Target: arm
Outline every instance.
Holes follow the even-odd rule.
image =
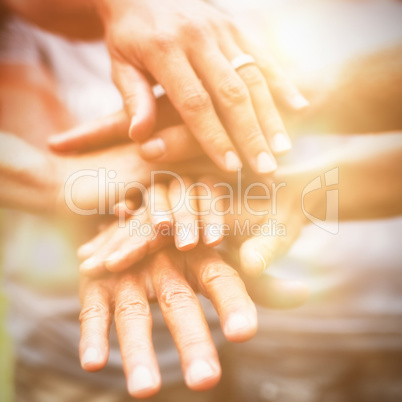
[[[245,33],[238,29],[230,19],[219,11],[201,0],[94,0],[88,3],[93,6],[101,17],[105,30],[105,36],[112,62],[113,78],[122,95],[130,122],[130,137],[138,142],[148,138],[153,130],[156,118],[156,107],[149,78],[160,84],[199,144],[218,167],[227,172],[235,171],[242,166],[241,158],[247,162],[257,174],[271,173],[277,166],[274,156],[287,152],[292,145],[271,95],[294,111],[302,109],[309,104],[286,77],[272,56],[247,38]],[[37,14],[23,1],[21,6],[26,14]],[[62,10],[66,5],[65,1],[59,0],[57,7]],[[68,7],[76,11],[77,2]],[[44,19],[49,18],[49,11],[44,11]],[[246,54],[246,62],[238,59]],[[42,0],[39,8],[49,2]]]
[[[149,182],[152,169],[173,169],[172,165],[167,164],[159,166],[145,162],[140,158],[137,144],[127,143],[85,154],[59,155],[49,152],[46,146],[46,139],[52,133],[72,127],[74,121],[56,95],[55,84],[49,71],[41,65],[31,65],[1,64],[0,69],[0,167],[0,179],[3,184],[0,193],[0,206],[18,208],[37,213],[53,212],[63,214],[69,213],[64,196],[70,191],[72,201],[81,209],[89,210],[99,207],[99,189],[98,180],[100,169],[116,172],[116,177],[107,182],[114,188],[119,189],[119,182],[123,187],[135,181],[142,183],[146,186]],[[126,196],[125,187],[112,198],[106,197],[105,204],[106,213],[113,212],[113,204]],[[72,175],[90,169],[97,177],[84,176],[71,184],[71,189],[65,188],[65,184]],[[179,172],[200,170],[200,164],[180,164],[174,168]]]
[[[71,0],[4,0],[5,5],[11,10],[36,25],[46,30],[73,38],[86,40],[99,39],[103,38],[103,25],[93,4],[91,1]]]
[[[168,186],[162,184],[154,185],[146,198],[150,201],[145,209],[138,211],[128,211],[129,217],[113,224],[106,230],[82,247],[79,254],[84,261],[81,266],[82,273],[94,275],[108,270],[114,272],[122,271],[143,258],[148,253],[152,253],[175,240],[176,248],[183,251],[194,248],[200,241],[210,248],[219,243],[225,235],[230,235],[230,242],[240,248],[240,263],[245,273],[252,276],[258,275],[271,264],[273,259],[287,250],[298,236],[303,226],[313,221],[325,231],[325,224],[332,220],[378,219],[402,214],[402,190],[399,182],[402,172],[402,133],[385,133],[381,135],[346,137],[335,148],[331,143],[325,147],[327,139],[321,137],[324,146],[318,152],[317,156],[279,168],[273,182],[243,181],[240,205],[238,203],[238,184],[221,182],[216,178],[203,178],[195,180],[180,176],[181,185],[175,178]],[[257,191],[245,192],[250,183],[258,186]],[[263,227],[274,223],[275,227],[264,235]],[[256,195],[265,197],[258,200],[251,198]],[[336,193],[331,202],[326,199]],[[283,230],[276,231],[280,224]],[[213,187],[216,182],[220,187]]]
[[[44,153],[15,136],[10,134],[0,133],[0,142],[1,146],[0,155],[0,180],[1,184],[0,199],[0,206],[8,208],[17,208],[32,212],[49,212],[53,210],[55,204],[58,184],[56,179],[52,172],[54,172],[54,167],[52,159]]]
[[[294,131],[313,132],[321,133],[325,132],[346,133],[371,133],[398,130],[402,129],[402,115],[400,111],[400,100],[402,96],[402,43],[395,46],[383,49],[368,55],[355,57],[340,65],[335,65],[317,73],[312,78],[308,75],[300,77],[298,85],[309,98],[311,106],[305,114],[298,116],[289,116],[290,120],[288,124]]]

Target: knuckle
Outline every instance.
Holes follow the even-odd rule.
[[[254,66],[247,66],[249,67],[245,67],[239,71],[239,73],[245,83],[250,86],[259,86],[266,85],[265,79],[264,78],[258,69]]]
[[[248,147],[254,149],[266,148],[265,140],[262,133],[259,129],[253,129],[255,130],[250,130],[245,132],[244,140]]]
[[[203,138],[210,148],[215,150],[215,152],[219,152],[227,149],[231,149],[231,144],[229,139],[226,133],[220,128],[212,127],[204,131]]]
[[[198,351],[203,350],[209,350],[211,346],[209,342],[205,339],[204,334],[191,333],[185,335],[187,336],[183,336],[181,340],[181,348],[188,353],[190,353],[194,350]]]
[[[149,47],[152,49],[157,49],[158,52],[165,53],[169,53],[175,48],[176,44],[176,42],[174,38],[171,34],[164,32],[155,32],[151,38],[150,39]]]
[[[206,38],[208,35],[208,28],[206,24],[204,22],[200,21],[194,21],[188,20],[182,23],[182,32],[186,35],[192,38],[197,40]]]
[[[205,110],[211,106],[211,101],[209,96],[207,92],[203,90],[195,89],[184,90],[185,96],[184,94],[183,99],[181,102],[181,108],[186,112],[196,112]]]
[[[117,304],[116,303],[115,312],[116,317],[124,318],[125,319],[143,317],[148,318],[150,315],[150,309],[148,303],[143,299],[138,297],[138,298],[123,301]]]
[[[192,292],[188,287],[181,284],[176,283],[162,289],[160,296],[161,308],[168,310],[177,310],[188,307],[194,304],[194,296]]]
[[[79,316],[79,320],[81,324],[85,321],[87,321],[96,318],[107,318],[111,315],[109,308],[105,305],[101,303],[94,303],[89,306],[82,308]]]
[[[248,98],[248,91],[246,87],[243,82],[239,79],[234,78],[230,78],[223,81],[222,82],[219,87],[219,98],[226,106],[230,106],[234,104],[245,102]]]
[[[221,263],[211,260],[213,261],[208,261],[203,264],[201,268],[201,272],[200,276],[201,282],[205,288],[219,281],[225,281],[229,278],[235,278],[239,276],[236,271]]]

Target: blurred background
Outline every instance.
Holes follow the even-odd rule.
[[[238,356],[242,364],[234,362],[231,369],[238,380],[238,399],[251,401],[322,402],[349,401],[355,391],[357,401],[402,401],[402,253],[401,248],[402,218],[365,222],[342,223],[336,236],[313,226],[307,227],[288,255],[277,262],[271,271],[279,276],[303,278],[309,282],[312,293],[311,300],[302,308],[287,313],[260,309],[260,331],[254,340],[243,345],[231,345],[227,353]],[[402,80],[387,82],[387,67],[400,61],[401,52],[395,49],[402,45],[402,2],[394,0],[214,0],[216,5],[232,15],[259,41],[270,48],[300,87],[313,94],[338,88],[343,85],[351,90],[355,77],[366,74],[365,79],[388,92]],[[291,128],[296,150],[304,152],[308,158],[309,152],[343,142],[344,134],[335,130],[344,128],[352,135],[376,131],[366,111],[360,116],[350,116],[344,113],[335,118],[325,119],[300,126],[296,122]],[[6,297],[0,297],[0,304],[0,401],[12,401],[13,346],[3,325],[7,311]],[[349,77],[345,72],[344,65],[384,51],[382,69],[355,71]],[[48,274],[53,268],[54,260],[44,257],[41,261],[41,271]],[[364,127],[360,120],[367,121],[367,131],[353,132],[355,121],[359,120],[358,127]],[[0,257],[4,257],[5,233],[1,228],[0,237],[2,246]],[[402,98],[393,103],[402,114]],[[378,113],[388,113],[380,108],[382,99],[379,95]],[[332,136],[323,136],[320,132],[330,132]],[[402,71],[402,63],[395,68]],[[388,49],[394,49],[389,57]]]

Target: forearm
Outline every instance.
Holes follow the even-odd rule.
[[[310,102],[310,107],[305,114],[295,118],[289,122],[293,130],[310,132],[364,133],[383,132],[402,129],[402,116],[400,112],[400,100],[402,96],[402,44],[369,55],[355,58],[341,65],[332,66],[311,77],[307,75],[300,77],[299,86],[306,95]]]
[[[308,211],[310,207],[315,211],[314,215],[324,219],[327,213],[336,217],[336,211],[327,210],[332,207],[327,203],[328,190],[338,190],[339,205],[332,206],[338,209],[340,220],[374,219],[391,217],[402,213],[402,188],[401,184],[402,170],[402,133],[385,133],[381,135],[355,136],[348,139],[340,146],[322,155],[319,160],[313,161],[303,169],[302,173],[294,177],[305,186],[317,177],[321,177],[322,183],[321,190],[313,191],[304,198]],[[335,184],[331,184],[326,178],[325,174],[334,170]]]
[[[54,173],[55,166],[51,158],[44,153],[17,137],[13,135],[0,132],[0,180],[1,184],[0,197],[0,205],[1,207],[22,209],[29,212],[47,212],[52,210],[57,197],[56,184],[53,179],[56,175]]]
[[[94,5],[94,1],[68,0],[5,0],[4,2],[9,9],[26,19],[46,30],[73,38],[88,40],[101,38],[103,35],[103,26]]]
[[[365,219],[384,218],[402,214],[402,188],[401,184],[402,170],[402,133],[392,133],[379,136],[375,135],[354,138],[344,156],[339,159],[339,185],[340,219]]]

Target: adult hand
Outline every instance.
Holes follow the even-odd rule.
[[[184,254],[170,248],[161,251],[146,260],[134,269],[96,279],[82,277],[81,290],[82,310],[80,315],[81,329],[80,355],[83,368],[89,371],[96,371],[105,366],[108,356],[108,331],[114,314],[129,392],[134,397],[147,397],[157,392],[161,384],[161,380],[153,346],[151,334],[152,320],[150,313],[149,303],[157,299],[166,323],[173,337],[179,352],[186,384],[193,390],[204,390],[213,386],[218,382],[221,372],[218,356],[205,318],[195,292],[200,292],[211,300],[220,317],[223,332],[230,341],[240,342],[249,339],[255,334],[257,327],[257,319],[255,307],[236,271],[223,261],[215,251],[201,248]]]
[[[179,174],[184,172],[197,174],[206,170],[216,174],[217,168],[207,161],[197,164],[192,163],[168,164],[155,164],[144,162],[139,155],[138,146],[131,143],[127,143],[89,153],[63,156],[57,155],[50,155],[51,174],[55,176],[54,203],[55,212],[66,211],[80,215],[113,214],[115,205],[128,198],[141,202],[142,193],[150,183],[152,172],[165,170],[167,172],[173,171]],[[164,174],[154,174],[156,181],[170,180],[172,176],[168,173]]]
[[[257,327],[257,320],[255,308],[239,275],[216,251],[200,246],[186,253],[180,253],[172,248],[166,248],[132,269],[120,274],[110,274],[101,278],[82,277],[81,288],[82,311],[80,315],[81,325],[80,357],[83,368],[88,371],[97,371],[105,366],[108,358],[108,335],[113,316],[114,316],[121,349],[124,370],[127,378],[129,394],[138,398],[150,396],[158,391],[161,380],[153,346],[151,332],[152,320],[148,303],[157,300],[161,308],[164,318],[179,351],[186,384],[193,390],[205,390],[215,385],[220,377],[220,367],[217,353],[198,299],[194,292],[199,292],[211,300],[220,318],[223,332],[229,341],[238,342],[248,340],[255,334]],[[264,306],[272,308],[286,308],[295,307],[305,302],[308,295],[308,289],[300,282],[282,280],[265,276],[263,280],[248,280],[247,285],[250,290]]]
[[[204,150],[219,167],[226,171],[236,171],[241,165],[240,156],[244,158],[256,173],[269,173],[276,169],[276,163],[272,153],[280,154],[290,149],[291,144],[272,98],[268,85],[272,91],[294,109],[304,108],[308,103],[287,79],[271,56],[254,44],[224,15],[201,0],[167,0],[163,2],[156,0],[97,0],[96,4],[105,25],[107,44],[111,55],[114,81],[122,93],[130,120],[130,137],[142,141],[150,135],[155,121],[155,102],[151,87],[147,78],[149,74],[164,88],[171,102]],[[256,63],[247,63],[237,68],[230,62],[245,54],[252,56]]]
[[[240,258],[239,263],[244,273],[251,277],[260,275],[272,262],[277,257],[285,253],[296,239],[302,228],[308,221],[302,210],[302,196],[303,188],[314,174],[319,174],[315,170],[302,172],[299,166],[294,166],[287,172],[280,169],[276,175],[277,182],[268,183],[262,182],[243,183],[243,191],[239,198],[239,184],[222,181],[210,176],[203,176],[198,181],[185,176],[179,176],[167,184],[158,182],[146,190],[144,199],[145,203],[141,209],[131,210],[124,204],[119,204],[119,219],[80,248],[78,254],[83,261],[80,267],[81,272],[87,275],[98,275],[108,270],[112,272],[119,272],[129,268],[149,254],[174,241],[177,249],[183,251],[194,249],[201,240],[208,247],[216,246],[227,236],[230,243],[240,248]],[[315,197],[309,201],[309,211],[319,217],[317,205],[323,200]]]

